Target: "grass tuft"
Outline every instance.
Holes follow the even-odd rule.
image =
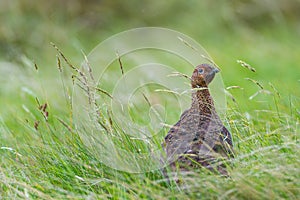
[[[79,126],[73,118],[73,104],[68,100],[72,95],[65,79],[61,76],[64,94],[69,106],[64,107],[63,112],[56,112],[55,107],[38,95],[34,99],[26,98],[22,103],[25,109],[21,110],[13,125],[8,121],[0,120],[1,139],[0,192],[3,198],[60,199],[64,198],[75,199],[83,199],[92,198],[105,199],[109,198],[118,199],[197,199],[201,198],[210,199],[271,199],[275,198],[294,199],[300,199],[300,167],[299,122],[300,116],[298,107],[300,102],[298,98],[286,98],[269,82],[272,92],[268,91],[267,96],[257,96],[265,91],[261,87],[250,103],[259,105],[260,102],[252,101],[256,98],[269,103],[268,107],[263,109],[245,110],[239,105],[248,100],[249,96],[241,97],[229,93],[236,100],[229,102],[225,123],[233,135],[236,157],[232,159],[229,169],[230,177],[226,178],[213,174],[204,169],[180,176],[183,183],[179,184],[171,179],[166,179],[159,169],[140,173],[131,173],[111,168],[102,163],[98,153],[99,149],[94,149],[87,145],[83,140]],[[112,97],[104,90],[93,86],[93,78],[91,69],[86,73],[75,67],[71,64],[60,50],[55,46],[58,52],[57,63],[59,73],[63,73],[63,64],[60,60],[61,57],[71,69],[77,73],[75,83],[79,84],[89,99],[88,104],[98,108],[92,125],[101,125],[98,134],[104,134],[122,149],[128,152],[148,152],[148,147],[144,141],[135,138],[127,134],[122,127],[118,126],[109,106],[100,103],[94,97],[93,90],[101,91],[99,95]],[[168,130],[167,126],[160,135],[152,137],[158,147]],[[248,87],[232,86],[226,89],[236,93],[243,93]],[[133,113],[131,116],[133,120],[139,120],[139,115]],[[149,108],[151,102],[144,93],[143,95]],[[33,90],[31,96],[39,93]],[[273,101],[268,100],[271,93]],[[88,137],[90,133],[89,130],[85,130]],[[253,79],[248,79],[259,86]],[[65,102],[62,98],[59,102]]]

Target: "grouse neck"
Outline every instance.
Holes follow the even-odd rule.
[[[213,100],[210,94],[208,87],[202,87],[204,88],[194,89],[197,90],[193,92],[192,95],[192,104],[191,109],[195,109],[202,113],[211,114],[215,111],[214,104]]]

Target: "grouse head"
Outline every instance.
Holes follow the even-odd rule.
[[[191,82],[192,88],[194,88],[207,87],[210,82],[212,81],[215,76],[215,74],[219,72],[219,69],[216,68],[209,64],[201,64],[196,67],[193,73],[191,78]]]

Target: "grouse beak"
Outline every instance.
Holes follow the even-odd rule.
[[[214,73],[217,73],[221,71],[217,68],[215,68],[213,69]]]

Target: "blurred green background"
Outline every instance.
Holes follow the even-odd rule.
[[[231,179],[217,178],[201,173],[190,182],[196,183],[195,192],[188,193],[192,199],[204,198],[209,199],[272,199],[276,198],[299,199],[299,143],[300,95],[300,0],[234,0],[230,1],[188,0],[184,1],[174,0],[132,0],[128,1],[116,0],[0,0],[0,152],[1,156],[0,169],[0,197],[6,195],[11,199],[21,197],[25,199],[36,198],[73,199],[94,198],[89,194],[102,195],[119,199],[120,193],[124,199],[151,198],[164,199],[170,196],[176,199],[186,199],[187,192],[159,185],[160,171],[155,174],[154,181],[146,179],[147,174],[134,175],[114,171],[99,163],[98,157],[93,155],[77,137],[75,124],[72,117],[71,89],[67,86],[71,85],[70,70],[62,60],[65,70],[61,74],[57,68],[57,52],[49,43],[54,42],[74,65],[79,66],[84,59],[81,50],[88,53],[103,40],[115,34],[132,28],[153,26],[173,29],[191,37],[203,46],[222,70],[222,76],[225,86],[239,86],[245,89],[228,90],[236,100],[235,102],[228,98],[228,114],[224,123],[233,134],[237,156]],[[239,65],[236,60],[243,60],[256,69],[256,74]],[[40,106],[48,104],[49,118],[45,118]],[[250,78],[259,82],[268,91],[263,91],[254,83],[244,78]],[[132,148],[132,141],[123,143]],[[35,71],[34,62],[39,69]],[[181,112],[176,110],[178,117]],[[255,97],[256,92],[261,92]]]
[[[23,55],[36,62],[39,66],[46,67],[55,63],[55,51],[50,45],[51,41],[55,43],[74,61],[80,62],[82,58],[80,50],[88,52],[102,40],[116,33],[136,27],[155,26],[170,28],[187,34],[203,45],[219,65],[224,67],[223,73],[225,77],[233,77],[238,74],[236,59],[243,59],[257,68],[261,75],[265,74],[275,81],[279,76],[290,83],[297,81],[300,68],[297,63],[299,63],[300,7],[300,0],[279,0],[271,1],[267,0],[211,1],[198,1],[194,0],[182,1],[173,0],[167,1],[142,1],[136,0],[126,1],[116,0],[112,1],[108,0],[97,1],[93,0],[40,1],[28,0],[20,1],[16,0],[0,1],[0,14],[1,18],[0,35],[0,59],[19,63]],[[225,78],[225,82],[231,83],[230,79]]]
[[[183,33],[193,38],[203,46],[222,69],[222,76],[226,86],[237,85],[248,88],[243,95],[250,96],[258,89],[256,85],[251,83],[243,78],[249,77],[262,82],[265,86],[270,81],[284,95],[299,95],[300,75],[300,36],[300,0],[264,0],[206,1],[198,1],[194,0],[182,1],[175,0],[165,1],[142,1],[136,0],[126,1],[116,0],[112,1],[108,0],[97,1],[93,0],[40,1],[28,0],[20,1],[16,0],[0,1],[0,14],[1,18],[0,35],[0,60],[15,63],[23,70],[34,62],[38,65],[40,69],[45,71],[39,74],[43,83],[57,81],[56,57],[57,52],[49,43],[54,42],[72,62],[78,65],[83,61],[81,50],[88,53],[100,42],[109,37],[122,31],[138,27],[153,26],[169,28]],[[12,85],[8,76],[2,76],[1,81],[1,101],[5,103],[10,102],[13,91],[7,92],[5,88],[7,84]],[[236,62],[240,58],[256,68],[257,73],[253,73],[242,67]],[[13,74],[15,69],[10,71],[9,66],[5,67],[1,66],[2,75],[6,73]],[[18,82],[17,74],[13,82]]]

